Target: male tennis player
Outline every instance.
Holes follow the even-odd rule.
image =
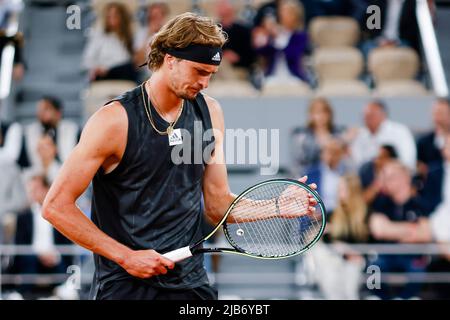
[[[152,41],[148,64],[153,73],[149,80],[106,105],[91,117],[85,127],[79,143],[61,169],[44,203],[43,216],[68,238],[93,252],[96,267],[91,294],[93,299],[217,299],[217,292],[209,285],[201,254],[175,264],[160,254],[188,245],[201,238],[202,198],[203,193],[206,214],[212,222],[218,222],[236,196],[229,191],[226,168],[222,157],[222,134],[215,135],[215,147],[209,162],[174,164],[171,158],[171,151],[175,144],[187,142],[181,140],[178,129],[182,128],[194,136],[194,122],[201,121],[204,131],[213,128],[224,132],[223,114],[217,101],[199,93],[208,86],[211,75],[217,71],[222,57],[221,48],[226,40],[225,33],[210,19],[187,13],[174,18],[165,25]],[[75,201],[92,181],[93,187],[92,222],[75,206]],[[210,145],[202,141],[200,153]]]

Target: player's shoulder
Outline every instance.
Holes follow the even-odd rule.
[[[127,131],[128,125],[128,118],[127,113],[123,105],[118,101],[112,101],[102,107],[98,110],[91,116],[86,124],[85,128],[92,128],[93,130],[102,132],[106,134],[114,134],[119,135],[119,134]]]
[[[222,108],[220,104],[217,100],[210,96],[204,93],[202,93],[203,96],[208,107],[209,113],[210,111],[211,116],[218,116],[223,117],[223,112]]]

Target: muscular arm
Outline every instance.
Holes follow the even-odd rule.
[[[395,222],[390,220],[382,214],[377,213],[372,215],[369,221],[370,231],[375,238],[380,240],[395,241],[406,243],[413,243],[430,242],[432,241],[431,228],[428,219],[422,218],[417,222]]]
[[[171,262],[161,257],[151,250],[143,251],[134,251],[116,241],[103,232],[96,226],[79,210],[75,204],[76,199],[85,191],[96,172],[102,167],[106,171],[112,170],[119,162],[125,149],[128,125],[126,112],[118,102],[114,102],[98,111],[88,122],[81,136],[80,141],[63,165],[44,202],[43,209],[43,216],[63,234],[72,241],[84,247],[117,263],[134,276],[143,277],[148,277],[158,273],[165,273],[166,271],[159,263],[164,262],[166,266],[173,267]]]
[[[203,190],[206,215],[209,220],[214,224],[218,223],[225,213],[228,208],[236,197],[229,189],[227,173],[223,148],[224,128],[224,119],[222,109],[217,101],[205,95],[205,99],[209,108],[212,124],[214,130],[215,148],[210,162],[206,167],[203,180]]]
[[[215,149],[210,162],[206,168],[203,180],[203,191],[205,203],[205,209],[207,218],[215,225],[220,221],[227,210],[236,197],[229,189],[227,173],[223,148],[224,126],[224,119],[222,109],[217,101],[205,95],[205,99],[208,105],[211,117],[215,140]],[[270,218],[270,216],[263,217],[259,216],[250,216],[247,214],[236,216],[236,213],[226,220],[231,223],[238,221],[242,222],[259,220],[263,218]],[[314,210],[313,207],[316,203],[314,199],[307,197],[310,206],[308,210]],[[304,176],[299,181],[306,183],[308,177]],[[273,204],[274,208],[272,212],[277,213],[277,208],[274,200]],[[316,190],[317,187],[314,183],[309,186]],[[255,200],[247,200],[252,202]]]

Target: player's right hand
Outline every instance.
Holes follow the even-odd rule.
[[[138,251],[132,251],[124,260],[122,266],[127,272],[133,276],[140,278],[149,278],[158,275],[168,273],[167,268],[172,269],[174,268],[174,262],[164,257],[158,253],[154,250],[140,250]]]

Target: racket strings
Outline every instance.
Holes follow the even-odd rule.
[[[234,219],[234,223],[225,224],[226,234],[232,244],[247,253],[267,257],[276,257],[294,255],[310,245],[318,236],[324,223],[321,206],[315,205],[316,212],[310,210],[309,191],[299,186],[284,182],[264,185],[252,190],[236,203],[230,214]]]

